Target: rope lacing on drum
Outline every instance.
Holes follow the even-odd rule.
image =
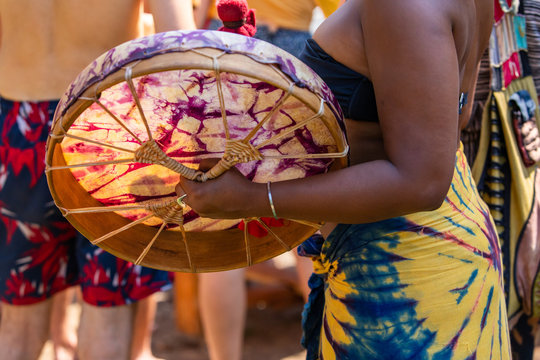
[[[226,119],[226,111],[224,101],[222,86],[220,74],[219,58],[228,53],[224,51],[217,55],[212,55],[206,54],[202,51],[198,51],[194,49],[193,52],[207,58],[212,59],[212,64],[215,75],[217,91],[218,98],[220,106],[220,109],[224,125],[225,137],[226,139],[230,139],[229,131]]]
[[[132,68],[138,64],[138,62],[128,67],[125,70],[125,80],[129,87],[134,101],[136,105],[142,120],[146,129],[147,133],[149,139],[153,139],[152,134],[138,95],[133,82],[132,77]]]
[[[186,231],[185,233],[183,218],[184,206],[180,205],[176,200],[158,200],[135,206],[134,205],[99,207],[93,207],[70,209],[59,207],[61,213],[65,216],[72,214],[110,212],[136,210],[147,210],[151,213],[120,228],[106,234],[96,239],[90,241],[92,244],[97,245],[105,240],[118,234],[136,225],[144,222],[154,217],[156,217],[162,220],[161,226],[154,236],[134,263],[141,264],[143,259],[149,251],[155,241],[168,224],[177,224],[180,229],[185,247],[190,268],[194,271],[191,260],[191,256],[187,242]]]
[[[234,166],[239,163],[245,163],[251,161],[260,160],[264,159],[262,155],[252,144],[237,140],[227,140],[225,147],[225,151],[223,156],[215,166],[202,175],[201,181],[204,181],[215,178],[219,176]]]
[[[146,205],[146,209],[153,212],[155,216],[161,218],[164,222],[168,224],[172,224],[183,225],[183,211],[184,207],[180,205],[177,201],[168,201],[164,203],[160,202],[150,203]]]
[[[65,217],[72,214],[91,213],[114,212],[136,210],[147,210],[151,213],[123,227],[91,241],[95,245],[131,227],[148,220],[153,217],[156,217],[162,220],[164,224],[174,224],[179,225],[183,233],[183,212],[184,208],[174,200],[170,201],[157,200],[136,206],[132,205],[124,205],[101,207],[93,207],[70,209],[59,207],[61,212]]]
[[[237,163],[253,161],[254,160],[262,160],[263,157],[259,151],[249,143],[246,143],[242,141],[234,140],[228,140],[226,146],[225,153],[223,157],[224,161],[235,164]]]
[[[139,256],[134,263],[140,265],[158,237],[168,224],[176,224],[180,226],[183,240],[189,265],[191,270],[194,271],[191,259],[191,256],[188,245],[185,230],[183,226],[183,212],[185,206],[180,204],[176,201],[161,203],[152,203],[147,205],[147,209],[153,213],[157,217],[161,218],[163,222],[160,228],[149,243],[148,243],[143,251]]]
[[[279,242],[286,251],[290,251],[292,248],[287,244],[265,223],[259,218],[254,219]]]
[[[197,180],[201,178],[203,174],[203,172],[189,168],[167,156],[154,140],[150,140],[143,143],[135,152],[134,160],[139,163],[158,164],[168,168],[181,175],[182,176],[191,180]]]

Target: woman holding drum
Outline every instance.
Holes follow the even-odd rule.
[[[182,178],[176,189],[183,202],[202,216],[223,219],[255,217],[274,217],[327,222],[323,229],[326,241],[305,251],[313,255],[316,275],[311,279],[312,292],[304,317],[304,338],[309,358],[370,359],[434,358],[449,359],[482,358],[510,358],[498,237],[488,210],[478,194],[459,141],[459,132],[469,118],[470,108],[465,101],[474,89],[478,63],[488,43],[492,22],[493,2],[489,0],[429,1],[349,0],[320,26],[307,45],[301,59],[321,76],[331,88],[344,111],[350,148],[350,167],[301,179],[264,184],[251,182],[232,169],[214,180],[201,183]]]

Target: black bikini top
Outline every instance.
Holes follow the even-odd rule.
[[[320,76],[330,88],[343,111],[345,118],[364,121],[378,122],[378,117],[373,86],[370,80],[365,76],[353,70],[338,62],[324,51],[313,39],[308,39],[306,45],[299,58]]]
[[[345,118],[361,121],[375,122],[379,122],[374,91],[372,82],[365,76],[349,68],[336,60],[329,55],[312,39],[308,39],[304,49],[300,55],[300,59],[320,76],[330,88],[342,109]],[[467,93],[461,93],[459,101],[459,112],[467,102]]]

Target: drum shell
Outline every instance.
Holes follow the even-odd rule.
[[[185,239],[179,231],[164,230],[158,237],[140,263],[145,266],[172,271],[201,272],[226,270],[245,266],[269,259],[297,246],[317,230],[317,226],[296,222],[292,220],[283,220],[281,226],[272,226],[265,236],[252,236],[246,231],[234,228],[217,231],[185,231]],[[72,86],[57,109],[47,147],[47,177],[53,198],[60,209],[73,209],[104,206],[80,186],[70,169],[62,169],[66,164],[62,148],[64,136],[79,116],[95,102],[103,91],[125,80],[127,66],[133,78],[160,72],[193,68],[215,72],[215,57],[222,53],[222,49],[204,48],[196,51],[158,52],[152,56],[118,64],[115,71],[110,71],[102,78],[88,82],[76,96],[73,91],[78,86]],[[290,92],[292,96],[301,100],[313,113],[323,112],[321,118],[336,141],[337,151],[346,154],[347,146],[339,110],[333,101],[321,100],[321,96],[307,86],[291,86],[291,79],[287,76],[276,76],[276,67],[257,60],[243,53],[230,52],[220,57],[219,68],[220,73],[233,73],[264,81],[277,88]],[[116,229],[132,226],[97,244],[103,249],[123,259],[135,262],[155,236],[157,227],[143,224],[132,225],[131,220],[114,212],[77,214],[67,211],[66,218],[89,240],[98,239]],[[335,158],[327,171],[332,171],[346,166],[346,156]],[[198,51],[205,51],[206,57],[201,57]]]

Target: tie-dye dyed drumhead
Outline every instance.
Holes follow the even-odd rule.
[[[315,73],[291,55],[266,42],[233,34],[210,31],[179,31],[158,34],[125,43],[107,52],[87,67],[71,85],[58,106],[47,149],[47,171],[50,188],[58,206],[75,226],[93,242],[120,257],[150,266],[174,270],[209,271],[248,265],[276,255],[296,245],[316,230],[319,225],[290,220],[258,219],[220,220],[201,218],[192,210],[177,203],[174,189],[180,175],[200,179],[213,178],[234,165],[251,181],[264,183],[306,177],[344,166],[347,147],[340,109],[328,88]],[[204,243],[209,237],[222,239],[220,243],[236,244],[237,249],[222,246],[226,260],[198,259],[191,242]],[[216,169],[202,177],[197,164],[208,158],[222,159]],[[176,258],[173,265],[166,257]]]

